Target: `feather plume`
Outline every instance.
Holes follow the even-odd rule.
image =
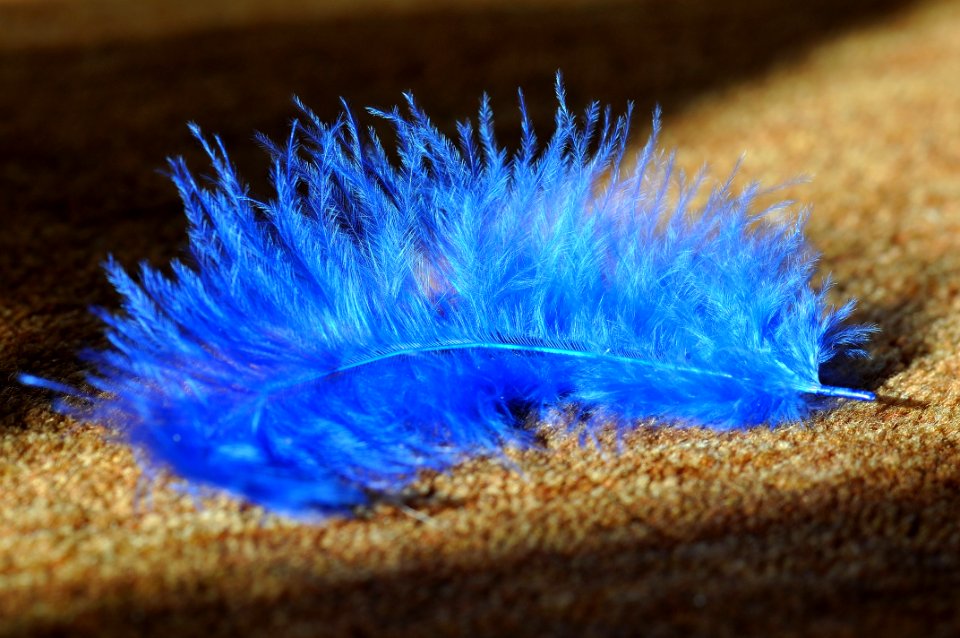
[[[628,118],[591,104],[579,118],[568,110],[558,76],[555,129],[541,149],[521,98],[522,140],[513,154],[494,142],[492,110],[484,97],[477,124],[461,123],[453,140],[440,133],[408,94],[405,111],[369,111],[394,127],[398,145],[392,157],[371,130],[363,132],[347,108],[334,123],[324,123],[306,108],[284,145],[263,140],[272,158],[273,199],[256,200],[236,174],[219,139],[194,131],[210,158],[215,177],[201,185],[180,159],[170,160],[171,173],[189,217],[190,259],[172,262],[170,276],[143,264],[136,279],[111,260],[105,269],[123,301],[122,313],[100,312],[111,347],[89,354],[91,395],[25,375],[23,381],[87,398],[81,417],[114,424],[152,460],[195,482],[215,486],[277,510],[296,513],[347,510],[379,494],[399,491],[423,469],[443,470],[465,458],[533,442],[520,417],[564,404],[602,413],[623,429],[640,417],[726,429],[794,421],[840,398],[871,400],[872,393],[821,384],[820,366],[840,355],[860,355],[870,327],[846,325],[853,303],[834,309],[811,283],[817,258],[803,237],[804,214],[791,213],[786,204],[756,211],[757,184],[735,194],[726,182],[693,207],[705,176],[687,182],[657,145],[658,112],[650,139],[627,169]]]

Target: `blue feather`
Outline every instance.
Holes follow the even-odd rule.
[[[173,262],[170,277],[143,264],[136,279],[111,260],[106,271],[124,303],[121,313],[100,312],[111,347],[90,355],[92,396],[26,375],[22,380],[87,399],[81,417],[117,425],[150,458],[193,481],[222,488],[277,510],[299,513],[350,509],[378,493],[398,492],[424,469],[443,470],[465,458],[532,443],[531,433],[518,422],[518,413],[540,414],[561,404],[601,412],[621,430],[640,417],[726,429],[794,421],[838,398],[871,400],[870,392],[826,386],[819,381],[820,366],[840,355],[859,355],[871,328],[845,324],[854,304],[834,309],[810,283],[817,259],[803,238],[803,215],[781,215],[783,206],[755,211],[756,184],[735,195],[728,183],[715,188],[696,210],[692,203],[705,177],[687,183],[656,145],[659,116],[634,168],[626,169],[629,112],[620,118],[592,104],[579,119],[567,109],[560,79],[553,136],[540,148],[521,96],[522,140],[512,155],[496,144],[489,101],[482,100],[478,124],[459,124],[455,141],[440,133],[408,94],[405,111],[370,112],[393,126],[398,143],[393,160],[372,131],[363,132],[347,108],[337,121],[325,124],[307,109],[282,146],[263,140],[272,157],[273,200],[256,200],[237,176],[218,137],[207,139],[193,126],[213,165],[212,185],[200,185],[181,159],[169,163],[190,223],[190,260]]]

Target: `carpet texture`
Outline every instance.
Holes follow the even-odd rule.
[[[460,3],[432,0],[356,3],[74,0],[0,0],[0,339],[0,635],[346,635],[947,636],[960,634],[960,3],[955,1],[808,3],[777,1],[590,2],[586,0]],[[243,175],[262,188],[266,162],[251,133],[281,134],[294,112],[289,99],[296,92],[325,118],[336,114],[341,94],[355,105],[391,106],[410,88],[443,129],[475,112],[480,92],[490,91],[502,141],[516,136],[515,89],[522,84],[541,130],[549,128],[554,70],[564,70],[571,104],[636,101],[641,115],[660,102],[665,108],[664,144],[678,147],[680,164],[692,170],[706,162],[722,177],[745,152],[740,177],[777,185],[804,174],[811,181],[785,189],[786,195],[814,208],[808,233],[836,280],[835,298],[860,297],[857,319],[879,325],[872,360],[843,373],[883,396],[877,404],[850,405],[801,425],[722,434],[699,429],[639,427],[619,453],[548,436],[545,452],[511,453],[515,468],[479,459],[442,476],[424,476],[405,500],[313,526],[277,517],[222,496],[196,503],[169,478],[144,480],[130,450],[101,426],[68,421],[49,410],[50,395],[16,386],[21,370],[74,383],[83,377],[76,350],[103,342],[87,307],[117,303],[98,266],[110,252],[124,264],[161,263],[183,250],[184,222],[175,191],[157,170],[169,154],[184,154],[197,169],[203,162],[184,125],[191,120],[223,135]],[[636,143],[642,143],[646,116],[637,119]]]

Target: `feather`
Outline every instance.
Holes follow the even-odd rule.
[[[105,268],[123,302],[121,313],[99,312],[111,347],[89,354],[91,395],[24,374],[23,380],[85,399],[81,417],[115,425],[153,461],[192,481],[224,489],[275,510],[296,513],[345,511],[379,494],[397,493],[424,469],[441,471],[472,455],[497,454],[505,445],[530,445],[533,439],[521,416],[567,405],[605,415],[586,422],[588,429],[612,420],[621,431],[641,417],[725,429],[795,421],[842,398],[872,400],[870,392],[822,385],[819,368],[839,356],[859,355],[871,328],[846,324],[854,303],[835,308],[811,284],[817,257],[803,238],[804,213],[791,213],[786,203],[755,211],[759,185],[735,194],[727,181],[694,206],[705,176],[687,181],[657,144],[659,112],[654,114],[652,135],[629,170],[626,166],[629,111],[620,118],[592,103],[579,118],[568,110],[558,75],[555,129],[541,149],[521,96],[522,138],[514,154],[496,144],[489,101],[482,99],[477,125],[460,123],[454,140],[440,133],[408,94],[405,111],[369,111],[392,125],[398,145],[392,157],[371,129],[363,132],[346,106],[340,119],[326,124],[304,107],[285,144],[263,140],[272,158],[273,199],[256,200],[238,178],[220,141],[193,130],[213,164],[212,184],[200,184],[180,158],[169,164],[189,221],[190,258],[172,261],[169,276],[144,264],[135,278],[111,260]]]

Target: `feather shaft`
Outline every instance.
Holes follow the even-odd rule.
[[[843,398],[853,400],[869,402],[876,401],[877,398],[875,393],[868,391],[842,387],[824,385],[817,388],[809,393],[827,397]]]
[[[526,354],[550,355],[605,362],[649,367],[656,370],[700,376],[734,379],[734,375],[702,368],[678,365],[660,361],[653,361],[631,356],[592,352],[574,348],[561,348],[543,345],[533,345],[504,342],[476,342],[434,344],[405,347],[348,363],[330,371],[322,372],[313,377],[297,381],[295,385],[320,381],[328,377],[387,361],[392,358],[465,350],[509,351]],[[869,391],[826,385],[798,386],[796,391],[816,395],[862,401],[876,401],[876,395]],[[293,386],[287,386],[282,389],[288,389]],[[275,390],[281,388],[271,387]]]

